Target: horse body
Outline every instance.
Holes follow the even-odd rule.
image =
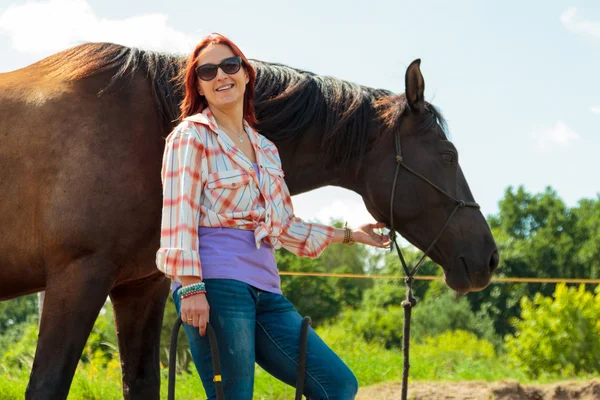
[[[159,399],[159,338],[169,282],[154,266],[155,253],[159,245],[161,201],[160,171],[165,137],[173,127],[182,88],[174,81],[183,59],[109,44],[88,44],[71,49],[14,72],[0,75],[0,301],[45,289],[46,293],[38,344],[26,397],[30,399],[65,399],[79,358],[101,307],[109,294],[113,305],[122,367],[125,399]],[[455,151],[438,124],[439,114],[425,110],[421,88],[402,97],[279,65],[257,62],[256,107],[260,132],[274,141],[280,150],[287,183],[293,195],[325,185],[338,185],[358,192],[376,219],[389,223],[390,192],[394,166],[393,135],[401,135],[408,161],[457,198],[472,199],[458,164],[438,158],[440,153]],[[497,252],[489,228],[480,212],[468,210],[455,218],[430,255],[445,268],[448,284],[461,292],[485,288],[497,263]],[[400,232],[418,247],[426,248],[452,208],[436,192],[403,174],[403,192],[394,201],[393,219]],[[409,73],[420,75],[418,68]]]
[[[3,195],[0,215],[0,301],[46,289],[46,300],[40,327],[40,334],[27,398],[65,398],[81,352],[100,309],[109,293],[113,301],[124,364],[125,392],[147,382],[147,388],[134,389],[137,398],[158,398],[159,373],[157,345],[168,283],[156,268],[153,261],[158,244],[161,206],[161,184],[159,175],[163,145],[161,138],[163,131],[148,83],[140,72],[119,92],[98,95],[115,71],[107,71],[89,78],[74,81],[52,76],[53,69],[36,66],[0,76],[0,130],[2,134],[0,191]],[[137,361],[128,366],[124,359],[138,359],[152,368],[143,369]]]
[[[0,76],[0,130],[3,134],[0,155],[3,178],[0,182],[3,212],[0,218],[0,264],[3,273],[23,278],[18,280],[2,280],[0,287],[0,300],[45,289],[44,281],[38,277],[53,274],[46,266],[53,265],[59,276],[62,266],[93,253],[102,255],[120,266],[127,264],[127,268],[119,268],[115,283],[155,273],[152,265],[140,264],[132,250],[147,247],[150,240],[157,244],[157,230],[149,226],[160,220],[160,177],[156,177],[162,153],[160,122],[153,104],[141,105],[135,99],[151,99],[150,89],[141,77],[117,95],[96,96],[101,86],[90,84],[90,80],[59,82],[49,91],[43,90],[47,83],[43,77],[21,84],[19,93],[4,88],[15,87],[15,82],[4,74]],[[107,118],[111,114],[118,118]]]

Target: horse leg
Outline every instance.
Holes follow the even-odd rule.
[[[114,311],[122,369],[123,385],[123,395],[126,400],[147,399],[152,400],[160,398],[160,370],[159,366],[160,358],[160,336],[165,306],[169,289],[169,282],[162,273],[157,273],[149,277],[117,286],[110,293]]]
[[[62,268],[55,268],[48,274],[46,284],[46,293],[35,357],[25,398],[31,400],[66,399],[77,365],[90,332],[114,282],[115,264],[95,254],[74,260]]]

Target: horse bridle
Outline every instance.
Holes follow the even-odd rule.
[[[412,308],[416,305],[416,300],[413,296],[412,285],[416,273],[423,263],[430,252],[448,227],[451,220],[458,210],[467,207],[480,209],[479,203],[459,200],[454,197],[427,178],[415,171],[404,163],[402,153],[400,137],[400,129],[398,129],[397,134],[394,135],[395,139],[396,157],[395,155],[396,167],[392,187],[390,205],[390,238],[392,242],[392,248],[395,247],[405,273],[406,298],[402,303],[404,311],[403,342],[403,368],[402,391],[402,400],[407,400],[408,378],[410,365],[409,360],[410,328],[410,324]],[[402,167],[415,176],[421,179],[453,202],[455,206],[437,235],[430,244],[414,267],[411,269],[407,266],[401,250],[397,243],[396,238],[397,234],[394,228],[394,202],[400,167]]]

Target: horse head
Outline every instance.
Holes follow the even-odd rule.
[[[439,111],[424,100],[424,79],[420,69],[420,60],[415,60],[407,69],[405,79],[407,92],[402,96],[386,96],[375,101],[380,123],[377,144],[372,144],[363,162],[359,179],[364,185],[360,192],[368,210],[376,219],[394,227],[404,238],[423,251],[430,248],[428,255],[443,268],[447,284],[456,291],[464,293],[483,289],[488,285],[499,261],[498,251],[489,227],[474,199],[459,163],[458,151],[445,133],[445,123]],[[395,192],[392,199],[392,188],[396,185]]]

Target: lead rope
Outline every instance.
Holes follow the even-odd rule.
[[[452,218],[459,209],[466,207],[480,207],[475,203],[466,203],[461,200],[457,200],[448,194],[443,190],[420,174],[406,166],[403,161],[399,139],[396,137],[396,169],[392,188],[390,206],[390,238],[392,242],[392,252],[395,247],[406,276],[404,280],[406,291],[406,298],[401,304],[404,311],[403,340],[403,355],[402,400],[407,400],[409,370],[410,370],[409,354],[410,352],[410,333],[412,309],[416,304],[416,300],[413,295],[413,290],[412,285],[414,281],[414,277],[418,270],[423,264],[428,254],[440,238],[448,226]],[[408,171],[425,181],[447,197],[455,201],[456,205],[444,224],[436,236],[412,270],[408,267],[396,239],[396,231],[394,228],[394,217],[393,210],[395,194],[400,166],[404,167]]]
[[[406,276],[404,280],[406,291],[406,299],[401,303],[404,311],[403,338],[403,347],[402,345],[403,357],[402,392],[401,400],[407,400],[408,385],[408,381],[410,366],[409,358],[410,348],[410,333],[412,309],[416,304],[416,300],[413,295],[412,286],[414,279],[413,275],[421,264],[421,262],[410,272],[396,239],[396,232],[394,228],[394,220],[393,216],[395,193],[398,179],[399,170],[403,160],[401,155],[401,151],[398,140],[396,140],[396,148],[397,152],[396,161],[396,167],[392,189],[390,205],[390,237],[392,241],[392,252],[395,247]]]
[[[393,246],[395,246],[405,272],[406,276],[404,280],[406,291],[406,298],[401,304],[403,308],[404,312],[403,337],[403,343],[402,347],[403,355],[402,393],[401,400],[407,400],[409,371],[410,369],[410,337],[411,323],[412,309],[416,304],[416,300],[413,295],[412,285],[414,281],[414,274],[409,273],[412,272],[416,272],[416,268],[412,271],[409,272],[408,268],[396,240],[396,236],[394,232],[393,237]]]
[[[169,358],[168,389],[168,400],[175,400],[176,362],[178,334],[183,321],[178,317],[172,329],[171,334]],[[217,400],[224,400],[224,390],[223,388],[217,339],[214,330],[210,324],[207,324],[207,333],[209,338],[213,367],[213,381],[215,385],[216,396]]]

